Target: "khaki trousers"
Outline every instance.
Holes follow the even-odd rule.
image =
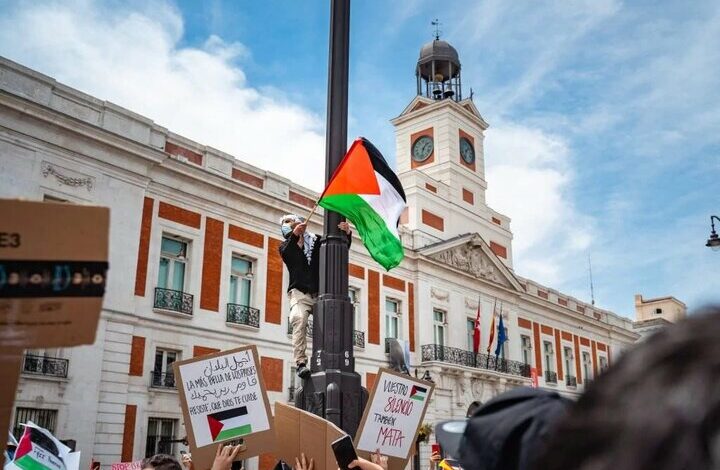
[[[302,363],[307,364],[307,357],[306,353],[307,343],[307,330],[308,318],[312,311],[313,306],[315,302],[315,298],[309,294],[306,294],[296,289],[289,290],[290,308],[290,322],[292,326],[292,334],[293,358],[296,364]]]

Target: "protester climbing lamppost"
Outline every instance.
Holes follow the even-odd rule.
[[[711,248],[714,251],[720,251],[720,237],[717,233],[715,229],[714,220],[720,221],[720,217],[713,215],[710,216],[711,224],[711,232],[710,236],[707,241],[706,246]]]
[[[355,371],[353,352],[353,308],[348,296],[348,248],[345,236],[340,233],[338,226],[342,216],[332,211],[325,211],[324,226],[324,239],[320,249],[320,266],[319,295],[313,311],[313,350],[310,362],[312,374],[309,380],[304,380],[295,397],[296,406],[324,417],[351,435],[355,436],[368,394],[362,387],[360,377]],[[326,185],[345,154],[347,149],[347,128],[350,0],[331,0],[326,149]]]

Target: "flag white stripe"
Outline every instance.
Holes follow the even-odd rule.
[[[375,173],[380,191],[380,195],[375,195],[359,194],[360,197],[366,201],[385,222],[389,231],[397,238],[400,238],[398,233],[396,224],[406,205],[404,200],[391,184],[381,175],[377,171]]]

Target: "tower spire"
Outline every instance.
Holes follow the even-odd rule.
[[[443,31],[440,30],[441,22],[436,17],[431,23],[434,27],[434,32],[435,40],[439,40],[441,32]]]

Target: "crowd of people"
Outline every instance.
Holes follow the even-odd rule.
[[[430,470],[639,470],[720,469],[720,306],[695,313],[687,319],[656,334],[627,352],[610,368],[589,385],[583,395],[575,402],[561,396],[556,392],[538,389],[518,388],[502,394],[476,409],[467,421],[457,455],[432,453],[429,464]],[[220,445],[211,470],[230,470],[238,452],[238,447]],[[157,455],[143,462],[143,470],[184,470],[173,456]],[[349,468],[363,470],[387,470],[387,458],[376,452],[369,460],[359,459],[352,462]],[[314,461],[301,454],[292,464],[293,470],[314,470]],[[182,464],[186,470],[194,470],[190,454],[185,454]],[[279,461],[276,470],[290,470],[291,465]]]

